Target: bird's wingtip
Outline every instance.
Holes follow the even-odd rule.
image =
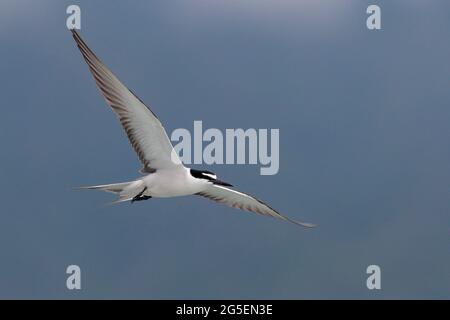
[[[301,223],[301,227],[302,226],[306,228],[314,228],[318,227],[318,225],[310,223]]]
[[[284,217],[286,220],[287,221],[302,227],[310,229],[315,228],[318,226],[318,225],[310,223],[301,222],[285,217]]]

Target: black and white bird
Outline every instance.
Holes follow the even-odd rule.
[[[198,195],[232,207],[291,222],[304,227],[311,227],[315,225],[295,221],[279,213],[263,202],[250,195],[231,189],[232,185],[218,179],[214,173],[207,171],[201,171],[188,168],[182,164],[169,139],[162,124],[152,111],[132,92],[102,63],[81,38],[76,30],[71,30],[76,43],[88,66],[100,91],[108,104],[116,114],[143,166],[141,171],[145,176],[129,182],[83,187],[87,189],[95,189],[114,193],[118,195],[117,202],[146,200],[152,198],[163,198],[192,195]]]

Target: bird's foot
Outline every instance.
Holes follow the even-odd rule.
[[[144,193],[147,189],[147,187],[145,187],[142,191],[131,200],[131,203],[138,201],[148,200],[148,199],[152,198],[151,196],[147,196],[143,195]]]
[[[150,196],[139,196],[134,197],[131,201],[131,203],[138,201],[148,200],[149,199],[153,197]]]

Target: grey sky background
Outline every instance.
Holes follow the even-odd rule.
[[[450,298],[450,145],[450,6],[448,1],[337,1],[333,0],[263,1],[46,1],[0,0],[0,85],[2,97],[0,124],[1,159],[0,174],[1,213],[0,232],[0,298],[289,298]],[[67,5],[78,4],[82,10],[82,37],[108,66],[160,117],[169,134],[176,128],[192,128],[194,120],[202,120],[205,128],[280,128],[280,170],[277,176],[259,176],[259,167],[247,165],[202,166],[244,190],[256,195],[287,215],[319,224],[315,230],[304,230],[288,224],[221,206],[200,198],[155,199],[131,205],[104,206],[114,198],[104,193],[73,191],[75,186],[126,181],[138,176],[139,163],[115,117],[101,97],[65,25]],[[76,264],[82,268],[82,291],[70,293],[65,286],[67,265]],[[383,30],[374,32],[365,29],[367,4],[381,5]],[[370,263],[382,266],[382,291],[367,291],[365,269]]]

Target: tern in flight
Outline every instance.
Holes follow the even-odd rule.
[[[140,172],[146,175],[131,182],[82,187],[84,189],[94,189],[110,192],[118,195],[118,200],[114,203],[128,201],[135,202],[155,198],[165,198],[179,196],[196,195],[204,197],[231,207],[272,217],[291,222],[304,227],[314,227],[313,224],[298,222],[282,215],[265,203],[250,195],[233,189],[231,184],[219,180],[215,174],[209,171],[203,171],[187,168],[182,164],[171,143],[162,124],[153,112],[110,71],[90,49],[78,34],[76,30],[72,29],[72,35],[88,66],[97,86],[109,105],[116,114],[143,166]]]

